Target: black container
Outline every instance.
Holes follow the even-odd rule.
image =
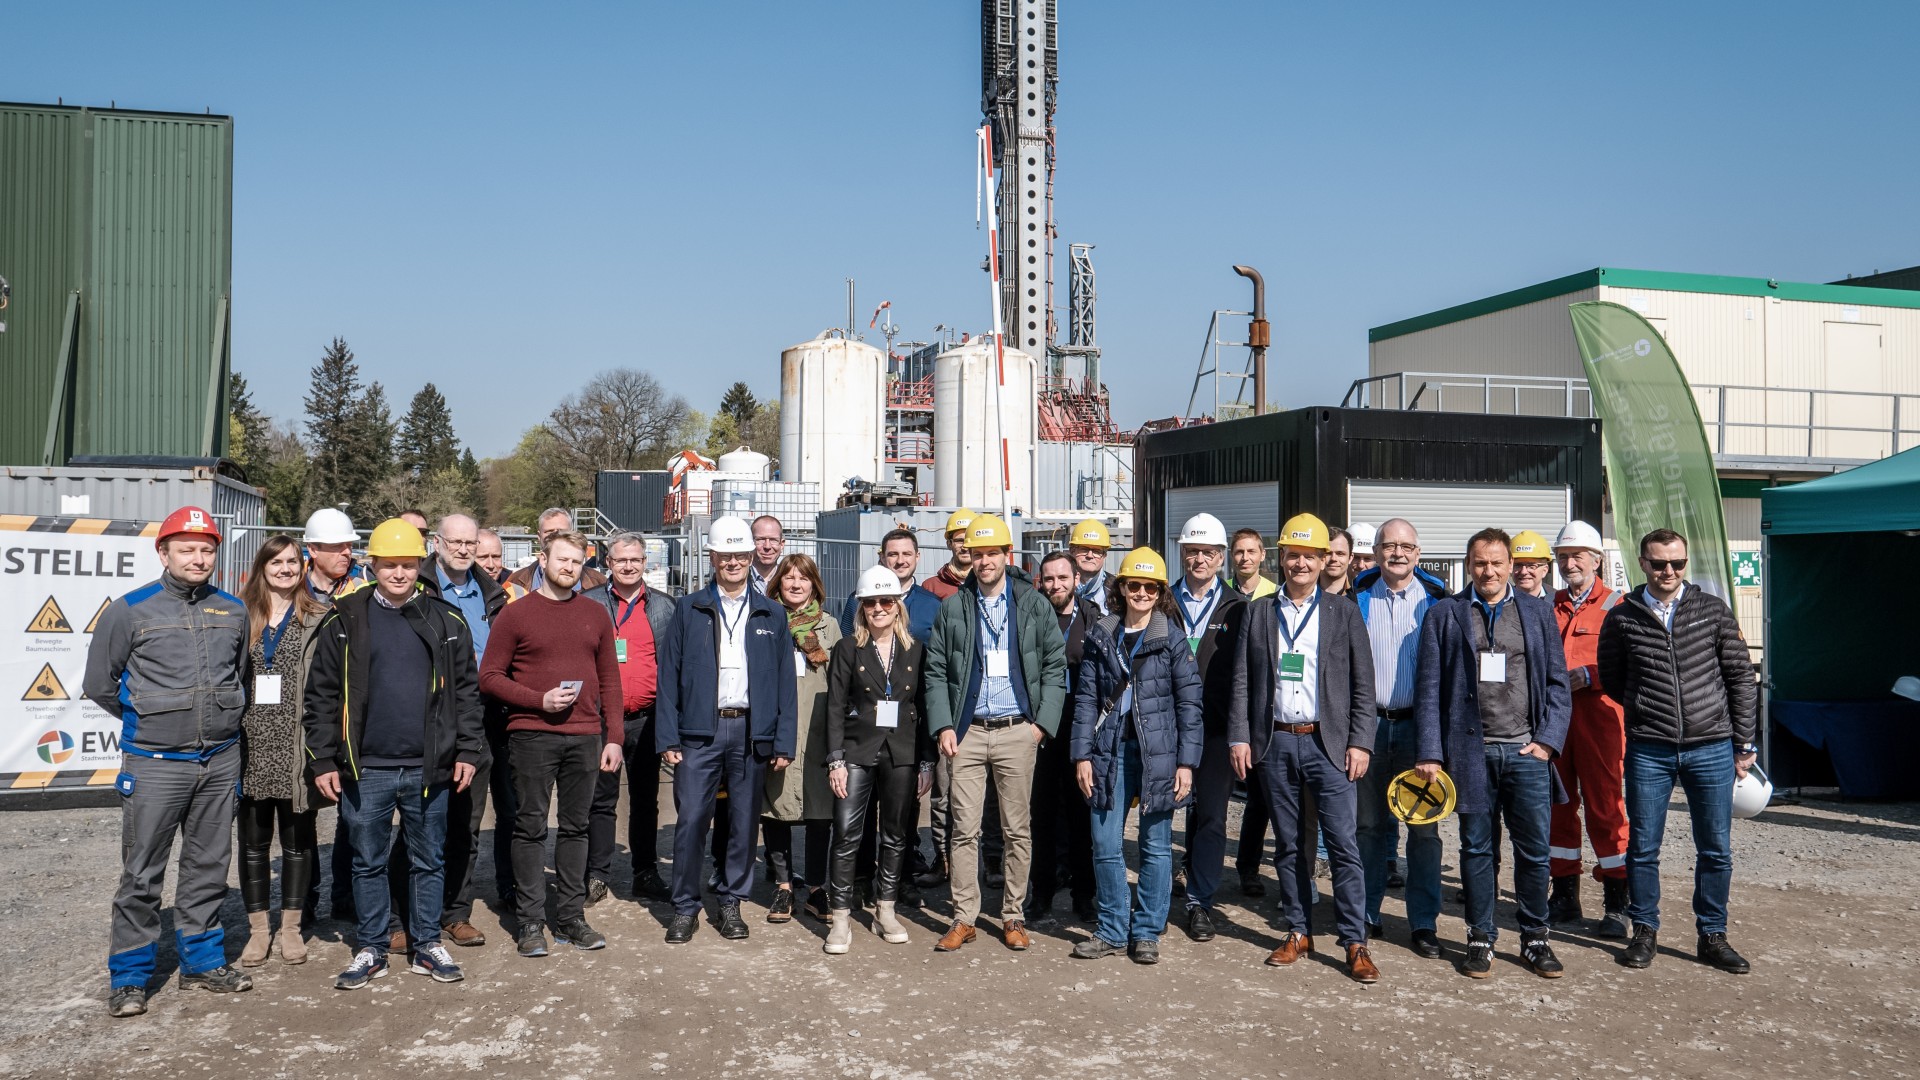
[[[600,512],[620,529],[651,533],[657,532],[662,528],[664,503],[669,487],[669,474],[666,470],[614,471],[599,471],[596,480],[596,505]]]
[[[1451,482],[1479,484],[1564,485],[1570,489],[1572,518],[1599,525],[1604,501],[1601,423],[1592,419],[1315,407],[1141,435],[1135,444],[1135,542],[1163,550],[1182,523],[1163,521],[1168,491],[1214,485],[1270,483],[1278,486],[1279,519],[1262,530],[1276,536],[1285,517],[1308,511],[1335,525],[1348,522],[1348,481]]]

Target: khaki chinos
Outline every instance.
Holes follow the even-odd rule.
[[[1031,794],[1037,746],[1034,726],[1024,718],[1014,717],[1009,725],[1002,720],[974,720],[959,741],[956,755],[952,758],[949,797],[951,816],[951,896],[956,922],[973,926],[980,911],[979,843],[990,778],[997,798],[1004,847],[1002,920],[1023,920],[1031,859]]]

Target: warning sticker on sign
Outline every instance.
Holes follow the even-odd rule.
[[[26,691],[20,700],[30,702],[71,700],[69,695],[50,664],[44,664]]]
[[[49,595],[26,628],[26,632],[36,634],[63,633],[73,633],[72,628],[53,596]]]
[[[90,634],[94,633],[101,617],[116,598],[110,596],[104,600],[89,621],[84,629],[85,633]]]

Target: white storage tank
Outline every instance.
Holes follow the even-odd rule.
[[[884,478],[883,418],[886,400],[886,360],[883,350],[862,342],[847,340],[841,330],[831,328],[812,340],[786,349],[781,356],[781,480],[819,484],[821,509],[833,509],[846,481],[854,476],[873,482]]]
[[[935,500],[938,504],[998,511],[1002,503],[1001,431],[996,420],[996,394],[999,390],[993,343],[989,341],[961,345],[943,352],[935,361]],[[1008,467],[1011,474],[1011,506],[1031,512],[1037,401],[1037,366],[1032,356],[1008,347],[1004,353],[1006,383],[1003,398]]]
[[[743,445],[732,451],[720,455],[716,462],[717,470],[723,473],[748,475],[762,481],[769,479],[771,461],[768,456]]]

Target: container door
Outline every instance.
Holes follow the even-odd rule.
[[[1463,560],[1468,538],[1485,527],[1496,527],[1511,533],[1530,528],[1551,540],[1568,521],[1571,491],[1565,486],[1353,481],[1349,483],[1349,519],[1376,525],[1395,516],[1409,521],[1418,529],[1424,561]]]
[[[1228,536],[1240,528],[1255,528],[1266,538],[1276,537],[1280,528],[1279,487],[1277,483],[1251,483],[1188,488],[1169,491],[1165,494],[1167,536],[1165,555],[1171,575],[1182,572],[1177,540],[1182,527],[1189,517],[1202,512],[1210,513],[1221,521]]]

